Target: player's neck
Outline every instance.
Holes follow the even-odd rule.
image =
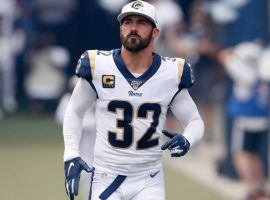
[[[153,58],[152,57],[152,50],[148,48],[145,49],[139,52],[134,53],[134,52],[129,51],[124,48],[122,48],[121,51],[121,56],[125,64],[130,72],[137,73],[143,73],[151,66]]]

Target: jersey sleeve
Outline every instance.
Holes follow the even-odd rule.
[[[94,62],[90,60],[90,57],[88,51],[87,51],[83,53],[78,61],[76,68],[76,76],[79,76],[77,77],[82,78],[86,80],[90,83],[92,82],[92,77],[93,79],[91,69],[92,69],[91,62]]]
[[[193,86],[194,82],[194,76],[193,71],[190,64],[184,61],[184,64],[183,62],[182,67],[179,67],[179,75],[180,73],[179,77],[180,81],[179,79],[179,83],[178,87],[180,91],[181,90],[184,88],[189,88]]]
[[[85,79],[91,86],[95,91],[97,93],[96,89],[92,81],[93,80],[93,76],[95,67],[95,63],[96,51],[94,50],[90,50],[83,53],[78,61],[77,67],[75,72],[77,77]]]

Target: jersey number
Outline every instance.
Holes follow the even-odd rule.
[[[113,100],[108,105],[108,110],[116,114],[118,110],[122,110],[123,114],[123,118],[116,120],[116,126],[118,129],[122,129],[122,139],[117,139],[117,133],[115,132],[109,131],[108,135],[108,139],[110,144],[115,147],[122,148],[128,148],[133,142],[133,129],[132,125],[133,115],[133,109],[132,105],[128,102],[124,101],[119,101]],[[147,118],[148,112],[153,112],[152,122],[149,127],[141,138],[137,142],[137,149],[143,149],[152,147],[158,145],[158,138],[151,139],[153,135],[156,131],[156,128],[159,123],[159,117],[161,113],[161,105],[154,103],[145,103],[140,106],[138,110],[137,117],[140,118]]]

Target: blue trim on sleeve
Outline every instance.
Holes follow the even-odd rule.
[[[191,67],[190,64],[185,62],[183,69],[183,71],[180,83],[178,88],[180,89],[178,90],[182,90],[184,88],[189,88],[193,86],[194,82],[193,72]]]
[[[83,53],[78,62],[78,64],[76,68],[76,73],[77,77],[82,78],[84,78],[88,82],[95,92],[98,99],[98,94],[96,89],[92,81],[93,78],[91,73],[90,60],[89,56],[87,51]]]
[[[178,87],[178,91],[175,93],[170,102],[169,105],[170,106],[175,97],[176,97],[181,90],[185,88],[188,89],[192,87],[194,83],[194,78],[192,69],[190,65],[190,64],[185,62],[183,69],[183,71],[179,86]]]

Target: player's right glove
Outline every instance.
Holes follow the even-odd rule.
[[[171,157],[180,157],[186,154],[188,151],[190,147],[190,144],[188,140],[181,134],[174,134],[169,132],[165,130],[163,130],[162,133],[171,139],[165,143],[161,146],[161,149],[164,150],[169,149],[171,153]]]
[[[70,200],[74,200],[74,196],[76,196],[78,195],[78,191],[80,178],[80,174],[82,170],[84,170],[89,173],[93,171],[94,170],[90,168],[85,161],[84,161],[79,157],[75,157],[77,158],[74,158],[65,162],[64,161],[65,177],[65,184],[67,195],[69,196]]]

